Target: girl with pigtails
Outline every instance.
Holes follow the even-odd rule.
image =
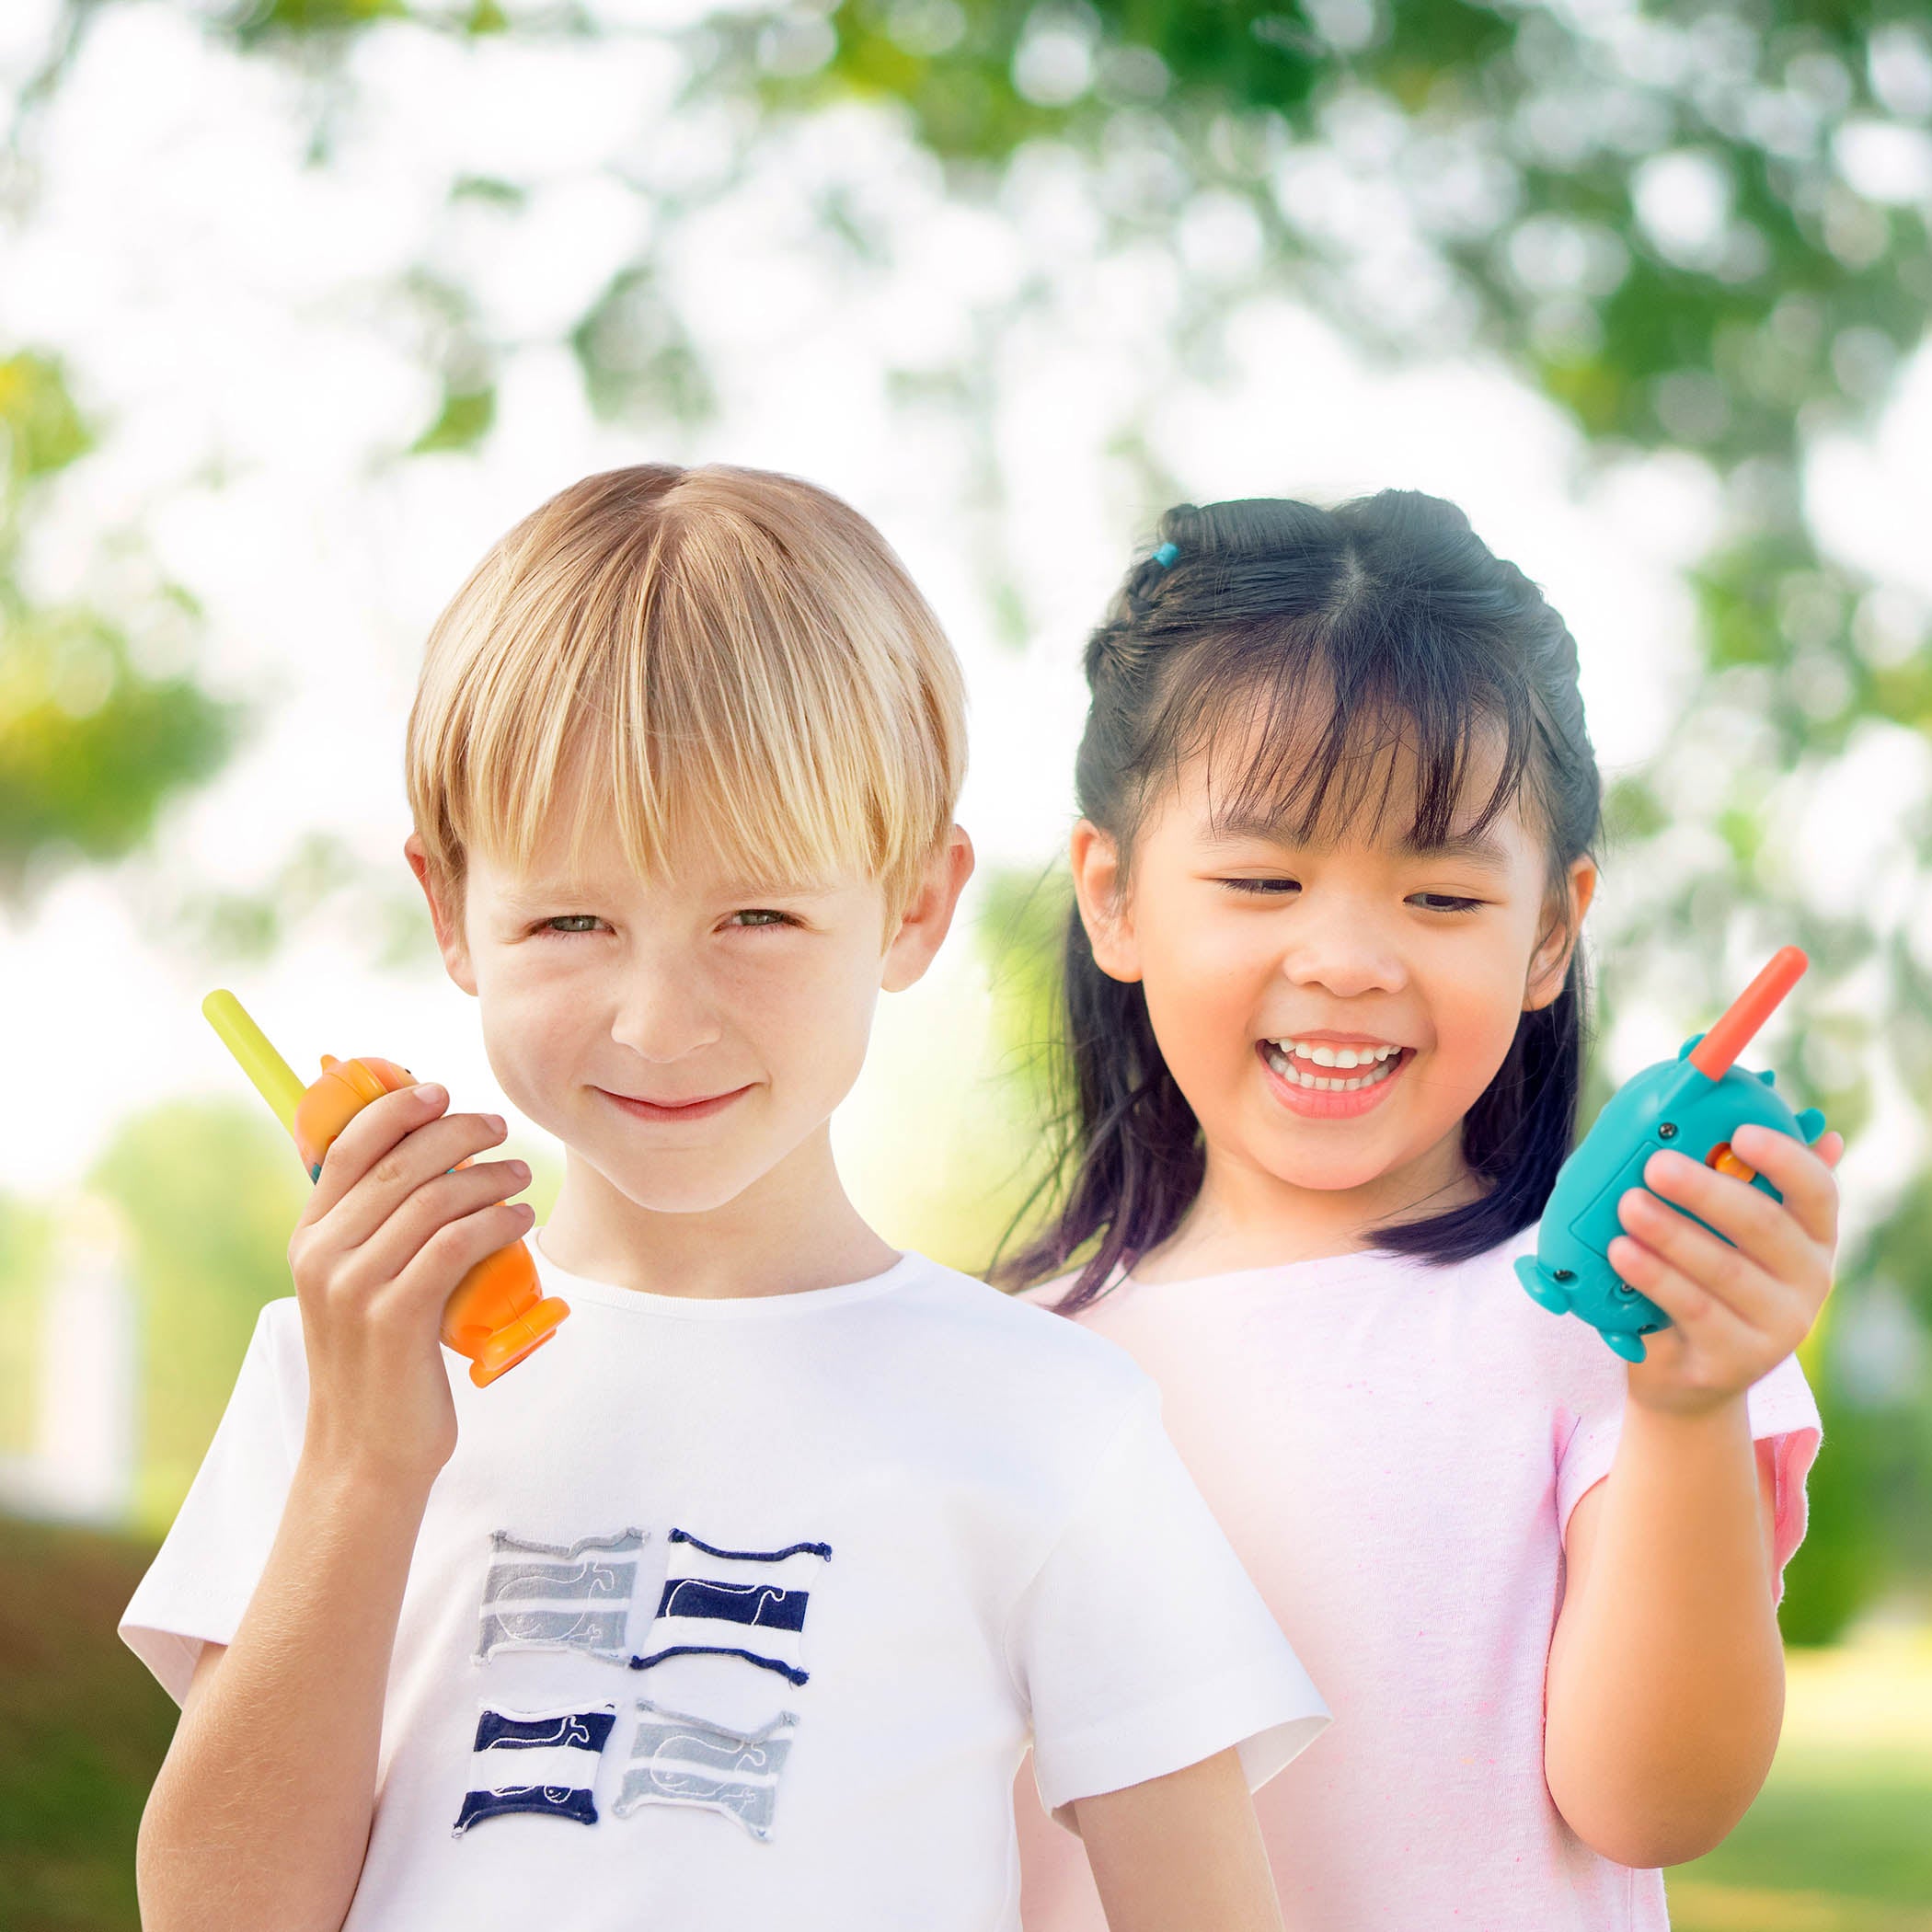
[[[1778,1738],[1784,1677],[1776,1607],[1803,1524],[1819,1416],[1794,1355],[1826,1298],[1836,1236],[1835,1133],[1811,1147],[1765,1129],[1741,1129],[1736,1148],[1783,1196],[1666,1152],[1623,1199],[1611,1265],[1673,1318],[1627,1367],[1586,1326],[1535,1306],[1514,1276],[1574,1136],[1590,1018],[1581,929],[1596,883],[1601,792],[1569,629],[1534,585],[1441,500],[1394,490],[1331,509],[1268,499],[1174,508],[1089,643],[1064,968],[1066,1131],[1050,1219],[1004,1272],[1033,1298],[1124,1346],[1162,1386],[1167,1426],[1235,1547],[1337,1714],[1330,1734],[1257,1796],[1287,1923],[1315,1927],[1558,1932],[1667,1926],[1662,1867],[1702,1854],[1728,1833],[1759,1789]],[[1028,1932],[1068,1932],[1101,1924],[1076,1842],[1044,1821],[1024,1776],[1018,1788]]]

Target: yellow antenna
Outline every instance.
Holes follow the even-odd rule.
[[[293,1133],[296,1107],[306,1087],[229,990],[217,989],[203,999],[201,1010],[243,1070],[288,1132]]]

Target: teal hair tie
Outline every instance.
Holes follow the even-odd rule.
[[[1162,543],[1152,554],[1151,561],[1165,569],[1172,565],[1179,554],[1178,546],[1170,541]]]

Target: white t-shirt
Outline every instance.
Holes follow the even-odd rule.
[[[1575,1503],[1613,1467],[1628,1385],[1625,1364],[1578,1318],[1550,1315],[1524,1294],[1511,1261],[1535,1246],[1534,1227],[1472,1259],[1444,1267],[1373,1251],[1183,1281],[1122,1283],[1077,1317],[1081,1326],[1124,1347],[1161,1386],[1167,1430],[1244,1563],[1314,1671],[1340,1719],[1334,1735],[1261,1793],[1257,1809],[1288,1925],[1377,1932],[1666,1932],[1662,1874],[1612,1864],[1574,1835],[1550,1800],[1543,1766],[1545,1676],[1564,1585],[1564,1536]],[[1775,1444],[1775,1559],[1781,1570],[1804,1534],[1806,1474],[1820,1442],[1819,1415],[1796,1359],[1788,1357],[1748,1392],[1751,1433]],[[1019,1792],[1027,1932],[1094,1932],[1105,1923],[1090,1878],[1026,1789]]]
[[[484,1391],[450,1357],[460,1443],[431,1489],[408,1579],[388,1684],[372,1836],[346,1932],[527,1932],[532,1924],[679,1932],[742,1926],[1012,1932],[1020,1923],[1010,1785],[1031,1734],[1042,1795],[1052,1807],[1176,1770],[1238,1743],[1251,1785],[1268,1779],[1327,1723],[1326,1709],[1165,1438],[1153,1384],[1110,1343],[914,1254],[873,1280],[788,1295],[703,1301],[658,1296],[568,1275],[537,1254],[544,1287],[573,1308],[557,1340]],[[298,1305],[289,1298],[264,1308],[227,1410],[173,1529],[124,1614],[121,1635],[178,1699],[204,1641],[232,1640],[274,1537],[303,1432],[307,1384]]]

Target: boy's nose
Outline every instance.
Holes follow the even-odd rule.
[[[704,995],[694,975],[673,973],[629,983],[619,1000],[611,1029],[612,1038],[647,1062],[668,1064],[719,1041],[723,1032],[717,1008]]]

